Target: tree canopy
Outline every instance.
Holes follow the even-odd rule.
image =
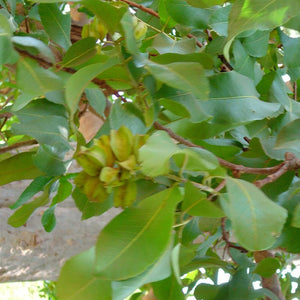
[[[71,195],[84,220],[101,214],[114,206],[123,210],[101,231],[94,247],[74,257],[64,265],[57,283],[58,299],[101,300],[143,299],[147,293],[150,299],[186,299],[192,294],[197,300],[238,299],[290,299],[300,296],[300,288],[290,290],[300,280],[281,272],[289,264],[294,268],[293,261],[300,252],[300,184],[298,176],[300,165],[300,2],[296,0],[136,0],[106,0],[59,1],[0,0],[0,106],[0,185],[24,179],[33,179],[11,208],[15,210],[7,221],[14,227],[23,226],[38,207],[47,206],[40,222],[46,231],[55,230],[55,208]],[[217,281],[219,268],[230,274],[229,282],[221,284]],[[68,169],[74,160],[82,167],[81,172],[72,172]],[[83,129],[83,118],[94,121]],[[261,288],[254,288],[253,282],[261,282]],[[202,282],[209,277],[211,284]]]

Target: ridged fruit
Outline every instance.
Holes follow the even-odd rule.
[[[90,176],[86,181],[83,187],[83,192],[91,199],[97,187],[100,183],[99,178],[94,176]]]
[[[103,167],[100,173],[99,179],[107,185],[109,185],[116,181],[118,181],[118,177],[120,170],[117,168],[107,167]]]
[[[131,132],[127,127],[123,126],[122,126],[117,130],[111,130],[111,147],[114,154],[119,161],[123,161],[127,160],[132,153],[133,141],[133,136]]]
[[[102,135],[100,139],[95,142],[95,145],[99,147],[104,150],[104,151],[106,155],[106,166],[108,166],[112,167],[114,164],[116,159],[113,152],[111,148],[110,139],[111,138],[107,135]]]
[[[114,206],[116,207],[120,207],[124,208],[129,206],[135,201],[137,193],[136,183],[132,181],[129,181],[124,184],[124,185],[114,188]]]
[[[103,202],[107,199],[108,195],[106,188],[105,188],[101,182],[99,182],[94,191],[92,195],[89,199],[93,202]]]
[[[148,138],[148,136],[146,135],[135,135],[134,138],[133,149],[133,153],[135,156],[137,161],[139,161],[139,150],[146,142]]]
[[[95,164],[95,162],[90,159],[84,152],[80,152],[82,153],[77,153],[75,157],[77,161],[79,164],[87,174],[91,176],[95,176],[98,174],[99,174],[101,167]]]
[[[136,168],[136,159],[134,155],[130,155],[128,159],[122,162],[117,163],[123,168],[127,170],[132,171]]]

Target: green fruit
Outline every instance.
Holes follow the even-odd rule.
[[[128,207],[135,201],[137,192],[136,183],[132,181],[130,181],[121,186],[114,188],[114,206],[117,207],[121,207],[123,208]]]
[[[118,180],[118,177],[120,170],[116,168],[109,167],[105,167],[101,170],[100,174],[99,179],[103,182],[108,185]]]
[[[133,151],[137,161],[139,161],[139,150],[146,142],[148,138],[148,135],[136,135],[134,136]]]
[[[123,168],[127,170],[132,171],[136,168],[136,159],[134,155],[130,155],[128,159],[122,162],[117,163]]]
[[[97,177],[88,177],[83,187],[83,192],[90,198],[88,199],[92,199],[92,197],[97,187],[100,183],[99,178]]]
[[[136,40],[138,40],[142,39],[145,35],[147,31],[147,25],[144,23],[140,21],[139,20],[137,24],[134,28],[134,36]]]
[[[79,173],[74,180],[75,185],[80,188],[83,187],[88,178],[91,177],[85,172],[83,171]]]
[[[114,165],[115,161],[115,157],[113,152],[111,148],[110,139],[110,137],[106,135],[102,135],[100,139],[95,142],[95,145],[104,150],[104,151],[106,155],[106,165],[111,167]]]
[[[75,157],[77,161],[79,164],[87,174],[91,176],[95,176],[98,174],[99,174],[101,167],[95,164],[95,162],[90,159],[85,153],[78,153]]]
[[[90,199],[92,202],[103,202],[107,199],[108,195],[106,188],[99,182],[94,191]]]
[[[117,130],[111,130],[111,147],[114,154],[118,160],[122,162],[123,161],[127,160],[132,153],[133,141],[133,136],[131,132],[127,127],[123,126],[122,126]]]

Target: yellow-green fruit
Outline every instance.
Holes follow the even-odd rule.
[[[75,185],[78,187],[83,187],[88,178],[91,177],[85,172],[83,171],[79,173],[74,180]]]
[[[104,151],[106,155],[106,165],[111,167],[114,165],[115,161],[115,157],[111,148],[110,140],[109,136],[105,135],[103,135],[99,140],[95,141],[95,145],[104,150]]]
[[[91,176],[95,176],[98,174],[99,174],[101,167],[95,164],[95,162],[90,159],[83,151],[82,153],[78,153],[75,157],[77,161],[79,164],[87,174]]]
[[[118,130],[111,130],[111,135],[110,133],[111,139],[111,147],[114,154],[118,160],[122,162],[123,161],[127,160],[132,153],[133,141],[133,136],[130,130],[126,127],[125,126],[121,126]]]
[[[97,165],[101,167],[105,166],[107,162],[106,159],[106,155],[105,151],[96,145],[93,145],[93,146],[87,149],[85,153],[86,153],[91,160]]]
[[[108,31],[105,25],[97,18],[96,17],[92,23],[93,29],[97,34],[97,38],[100,38],[98,39],[103,40],[108,32]]]
[[[145,35],[147,31],[147,27],[146,24],[140,21],[139,20],[137,24],[134,28],[134,35],[136,40],[142,39]]]
[[[97,187],[100,183],[99,179],[100,178],[92,176],[94,177],[88,177],[83,187],[83,192],[90,198],[92,198],[92,196],[94,193]]]
[[[124,208],[129,206],[135,201],[137,192],[136,183],[134,182],[128,182],[123,185],[115,188],[114,191],[114,206],[117,207],[122,207]]]
[[[118,180],[119,171],[121,171],[117,168],[107,167],[105,167],[101,170],[100,174],[99,179],[103,182],[108,185]]]
[[[117,163],[123,168],[127,170],[132,171],[136,168],[136,159],[134,155],[130,155],[128,159],[122,162]]]
[[[99,182],[94,191],[92,195],[89,199],[93,202],[103,202],[107,199],[108,195],[106,188],[103,186],[101,182]]]

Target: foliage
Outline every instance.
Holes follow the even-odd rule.
[[[192,294],[198,299],[290,299],[299,296],[299,289],[293,294],[290,287],[296,278],[280,273],[300,250],[300,210],[298,170],[300,166],[299,104],[300,68],[299,52],[300,46],[300,2],[296,0],[259,0],[211,1],[179,0],[121,1],[99,0],[66,1],[50,0],[0,0],[0,93],[1,112],[0,184],[25,179],[33,179],[12,207],[15,211],[7,221],[14,227],[23,226],[38,207],[47,206],[41,221],[46,231],[54,230],[56,222],[55,208],[71,195],[84,219],[100,215],[115,205],[123,210],[101,231],[94,247],[70,259],[63,267],[57,283],[58,299],[142,299],[149,291],[158,299],[185,299]],[[79,125],[86,113],[92,113],[102,125],[89,141]],[[217,272],[220,268],[230,274],[230,282],[218,285]],[[81,166],[83,171],[74,174],[67,171],[75,159]],[[204,277],[212,279],[212,286],[200,282]],[[262,289],[253,289],[254,281],[261,281]]]

